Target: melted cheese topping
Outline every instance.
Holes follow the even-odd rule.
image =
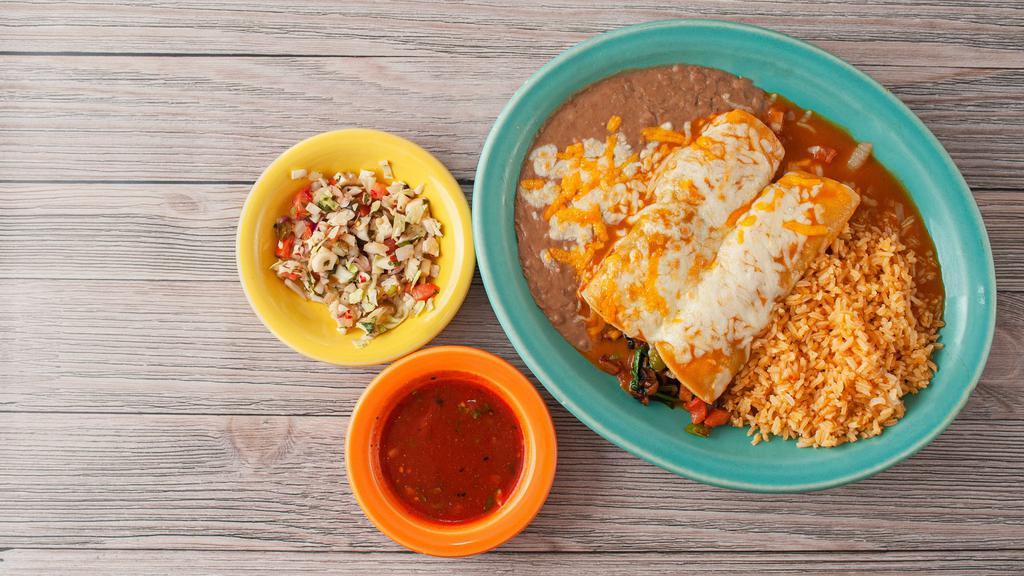
[[[701,281],[684,294],[675,315],[661,325],[651,339],[677,377],[702,399],[711,402],[722,393],[736,371],[746,360],[751,342],[768,324],[770,313],[775,304],[787,295],[812,259],[839,233],[856,208],[860,198],[855,192],[839,182],[802,173],[789,173],[768,188],[752,203],[747,213],[738,219],[736,228],[723,240],[713,264]],[[693,372],[699,364],[701,372]]]
[[[620,131],[621,117],[612,116],[606,126],[609,133],[605,140],[589,139],[570,145],[560,153],[554,145],[539,146],[531,152],[529,160],[539,178],[522,180],[518,192],[534,210],[533,218],[542,218],[549,223],[548,234],[550,238],[574,244],[574,248],[545,250],[540,256],[545,263],[552,266],[557,262],[571,265],[581,277],[589,275],[599,254],[603,254],[610,241],[609,227],[623,227],[633,224],[638,214],[651,200],[649,189],[655,170],[676,145],[659,141],[651,141],[639,153],[635,153]],[[673,135],[668,124],[658,129]],[[625,230],[613,232],[616,239],[625,234]]]
[[[736,210],[742,210],[748,202],[764,188],[777,168],[784,154],[783,146],[771,130],[750,113],[735,109],[714,119],[699,138],[691,145],[677,150],[667,158],[653,187],[656,202],[691,202],[697,207],[700,217],[713,228],[723,228]]]
[[[730,228],[736,223],[730,216],[745,209],[770,180],[785,153],[775,135],[755,117],[740,110],[717,116],[691,145],[671,152],[656,171],[651,187],[655,201],[638,214],[634,225],[597,267],[589,282],[584,283],[580,293],[591,307],[608,322],[629,336],[650,339],[658,333],[665,319],[674,317],[685,293],[697,285]],[[672,132],[661,128],[648,137],[667,138]]]
[[[644,209],[627,235],[617,242],[614,248],[602,261],[592,279],[580,291],[592,308],[606,321],[631,336],[643,337],[656,331],[665,317],[673,315],[685,292],[714,257],[714,246],[709,240],[714,234],[689,205],[655,203]]]

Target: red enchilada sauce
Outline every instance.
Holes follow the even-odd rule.
[[[427,377],[389,413],[383,427],[379,445],[380,470],[389,489],[410,513],[428,520],[445,523],[463,523],[487,515],[505,502],[517,483],[522,466],[524,445],[521,427],[508,405],[499,397],[479,383],[473,375],[459,372],[444,372]]]

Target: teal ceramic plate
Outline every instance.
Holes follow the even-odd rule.
[[[993,335],[995,315],[994,267],[986,232],[968,186],[942,146],[914,114],[880,85],[845,62],[813,46],[775,32],[749,26],[715,21],[664,21],[628,27],[595,37],[567,50],[540,69],[514,95],[496,121],[485,144],[478,168],[473,198],[473,225],[481,276],[498,319],[521,357],[554,397],[585,424],[615,444],[667,470],[706,483],[749,491],[784,492],[824,489],[868,477],[908,457],[931,441],[951,422],[967,400],[985,364]],[[752,447],[743,429],[717,428],[712,439],[705,440],[683,433],[687,413],[659,406],[643,407],[623,394],[612,377],[597,370],[555,331],[533,300],[519,266],[513,219],[514,194],[521,164],[542,122],[566,99],[589,84],[625,69],[683,62],[718,68],[749,78],[762,89],[781,94],[845,127],[856,139],[873,143],[875,156],[902,181],[916,201],[938,251],[947,298],[941,339],[946,347],[935,356],[939,369],[928,389],[907,400],[907,416],[878,437],[830,449],[797,448],[794,441],[775,440]]]

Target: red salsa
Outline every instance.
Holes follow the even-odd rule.
[[[509,406],[499,397],[479,383],[475,376],[459,372],[442,372],[427,377],[389,413],[382,429],[379,447],[380,470],[389,489],[412,514],[434,521],[448,523],[466,522],[484,516],[503,504],[516,485],[522,466],[524,445],[521,427]]]

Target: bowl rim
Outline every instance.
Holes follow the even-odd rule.
[[[475,269],[475,250],[469,205],[461,187],[444,164],[424,148],[405,138],[379,129],[351,127],[321,132],[299,141],[280,153],[261,173],[250,188],[239,214],[235,238],[236,269],[243,292],[250,307],[263,324],[276,338],[294,351],[308,358],[337,365],[354,367],[383,364],[422,348],[445,329],[455,316],[467,297]],[[244,243],[259,237],[254,222],[257,202],[266,198],[256,198],[264,181],[275,171],[291,169],[284,165],[284,158],[299,149],[317,145],[318,141],[339,138],[372,139],[392,148],[404,148],[444,185],[435,192],[450,198],[454,212],[452,220],[458,222],[459,236],[454,240],[462,247],[462,258],[454,261],[452,297],[438,310],[439,314],[421,330],[403,341],[402,345],[369,347],[348,351],[345,359],[321,353],[282,333],[269,322],[262,309],[254,299],[251,284],[256,281],[256,265]]]
[[[992,250],[980,212],[961,173],[941,143],[915,114],[887,89],[865,73],[838,57],[812,44],[785,34],[754,25],[711,19],[669,19],[626,26],[591,37],[570,47],[544,64],[518,88],[496,118],[482,149],[474,183],[473,206],[473,235],[484,247],[478,255],[480,274],[490,303],[500,324],[517,352],[553,397],[578,419],[602,437],[630,453],[673,473],[714,486],[763,493],[811,492],[848,484],[869,477],[898,463],[918,452],[946,429],[966,404],[985,367],[994,336],[996,312],[996,285]],[[964,386],[952,409],[937,423],[910,445],[883,458],[874,465],[820,480],[778,484],[725,478],[703,472],[693,466],[677,464],[657,455],[622,435],[612,431],[569,396],[543,361],[531,352],[524,338],[515,328],[511,316],[516,312],[507,307],[501,296],[503,288],[497,284],[497,263],[490,261],[485,241],[492,236],[481,221],[486,195],[481,188],[494,178],[490,175],[493,151],[501,134],[511,129],[510,118],[530,91],[556,70],[603,43],[660,30],[694,28],[724,29],[757,36],[807,51],[866,83],[909,118],[954,177],[954,193],[961,196],[969,207],[967,216],[975,228],[981,232],[979,240],[984,250],[985,284],[989,288],[985,332],[982,336],[980,360],[971,370],[968,385]]]
[[[481,553],[501,545],[520,533],[533,519],[545,503],[554,479],[557,457],[557,442],[551,417],[540,394],[524,375],[500,357],[478,349],[462,346],[437,346],[421,350],[396,361],[375,377],[365,390],[353,410],[345,440],[345,468],[354,497],[369,520],[383,533],[396,542],[414,551],[440,557],[460,557]],[[522,469],[516,485],[505,504],[492,513],[467,523],[447,524],[421,519],[407,512],[400,503],[396,503],[378,476],[377,453],[373,445],[378,436],[384,419],[398,401],[427,375],[444,371],[471,373],[486,388],[504,400],[514,413],[523,433],[524,448]]]

